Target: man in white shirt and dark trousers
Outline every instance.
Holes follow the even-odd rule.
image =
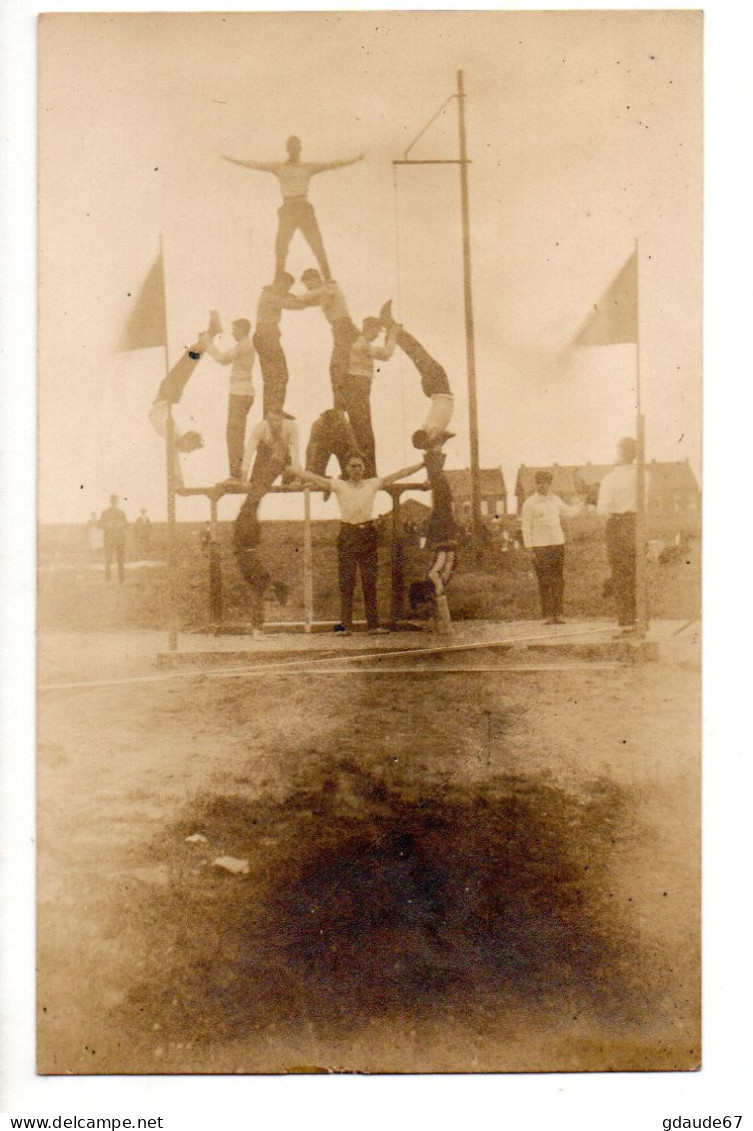
[[[289,377],[286,357],[281,344],[280,323],[283,309],[298,309],[297,302],[289,293],[294,280],[292,275],[282,271],[271,285],[263,287],[257,304],[256,325],[252,341],[257,353],[263,381],[263,415],[273,408],[283,409]]]
[[[317,269],[309,268],[302,273],[301,279],[306,289],[305,294],[290,296],[297,310],[316,305],[320,306],[325,317],[330,324],[333,338],[333,346],[330,362],[330,372],[333,394],[333,407],[347,412],[347,392],[346,388],[350,358],[351,348],[359,336],[359,332],[350,315],[344,295],[338,284],[333,280],[324,281]]]
[[[636,538],[637,470],[634,463],[638,447],[633,437],[626,437],[619,441],[617,463],[613,471],[607,474],[601,482],[597,504],[597,513],[606,519],[605,541],[612,578],[612,589],[617,603],[618,625],[623,628],[633,628],[636,624]]]
[[[352,165],[362,160],[365,154],[359,154],[356,158],[326,162],[300,162],[301,145],[300,138],[292,136],[287,139],[286,146],[288,157],[285,162],[262,162],[251,160],[240,160],[223,155],[224,159],[232,163],[252,170],[273,173],[278,179],[283,197],[283,203],[278,212],[279,223],[276,241],[276,275],[284,271],[288,248],[296,230],[300,230],[316,258],[325,281],[330,278],[330,271],[320,231],[313,207],[307,199],[308,187],[312,177],[322,172]]]
[[[232,332],[235,343],[228,351],[219,351],[209,335],[200,335],[200,346],[220,364],[231,367],[226,436],[229,464],[229,475],[231,483],[240,480],[243,460],[246,420],[254,401],[254,389],[252,377],[252,370],[255,357],[255,349],[249,337],[251,326],[247,319],[241,318],[232,322]]]
[[[362,331],[351,346],[347,377],[344,386],[345,407],[359,449],[364,459],[366,479],[376,476],[375,442],[371,414],[370,400],[375,360],[388,360],[393,356],[396,346],[396,326],[386,331],[384,345],[376,345],[375,341],[382,331],[382,324],[378,318],[368,317],[362,322]]]
[[[347,479],[343,480],[322,477],[305,470],[300,478],[337,495],[342,521],[337,543],[339,584],[341,603],[341,622],[335,629],[343,635],[351,633],[353,626],[353,604],[357,571],[360,571],[365,611],[368,631],[374,635],[386,633],[388,629],[379,626],[377,586],[378,576],[378,534],[377,523],[372,517],[375,498],[378,491],[420,470],[424,466],[421,462],[384,477],[364,478],[364,461],[360,455],[354,453],[347,461]]]
[[[536,490],[523,504],[521,511],[521,526],[524,546],[532,551],[539,591],[542,614],[547,624],[565,624],[563,616],[565,539],[560,520],[562,516],[573,517],[583,510],[582,500],[570,506],[551,491],[553,475],[544,469],[535,473]]]

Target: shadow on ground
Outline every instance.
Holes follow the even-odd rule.
[[[171,884],[157,896],[144,892],[138,913],[152,957],[148,971],[122,1008],[121,1022],[142,1029],[158,1018],[162,1038],[190,1034],[195,1043],[241,1039],[274,1028],[309,1029],[327,1040],[342,1040],[367,1020],[413,1021],[461,1016],[474,1025],[498,1021],[506,1010],[542,1006],[573,1020],[582,1009],[618,1026],[636,1021],[650,993],[627,918],[610,891],[610,854],[630,823],[624,792],[600,779],[578,797],[537,780],[505,775],[488,780],[482,796],[449,780],[427,797],[408,782],[403,788],[346,760],[333,759],[308,769],[285,799],[211,794],[197,798],[151,848],[153,859],[170,865]],[[232,875],[213,865],[220,845],[223,853],[249,861],[249,874]],[[184,838],[198,832],[207,842],[189,843]]]

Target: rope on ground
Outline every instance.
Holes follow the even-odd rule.
[[[388,650],[359,654],[345,654],[339,657],[328,656],[315,659],[305,658],[268,664],[261,664],[212,670],[184,671],[129,677],[112,680],[80,681],[42,684],[38,685],[38,691],[66,690],[109,687],[163,681],[181,678],[232,678],[245,675],[272,672],[283,673],[291,669],[301,674],[311,670],[319,670],[320,674],[325,674],[318,665],[354,661],[375,660],[433,655],[462,651],[470,651],[493,647],[502,647],[517,643],[548,642],[604,632],[604,626],[594,629],[583,629],[550,636],[517,634],[497,640],[451,645],[447,644],[425,649],[416,648]],[[347,669],[332,669],[332,673],[343,671]],[[494,671],[511,669],[495,667]],[[377,672],[385,669],[375,668]]]

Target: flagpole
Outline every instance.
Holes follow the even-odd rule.
[[[175,601],[175,580],[174,576],[176,563],[175,545],[176,499],[175,466],[176,460],[175,437],[175,429],[172,411],[172,404],[168,396],[167,403],[166,444],[166,458],[167,468],[166,477],[167,499],[167,586],[168,608],[168,651],[177,651],[178,641]],[[166,297],[165,293],[165,329],[163,345],[166,377],[170,372],[167,336]],[[163,288],[165,292],[163,239],[160,231],[159,241],[160,253],[163,269]]]
[[[637,237],[635,243],[636,271],[636,447],[636,515],[635,548],[636,557],[635,572],[636,616],[637,627],[639,635],[645,635],[649,625],[647,591],[646,546],[647,527],[646,512],[645,422],[642,410],[641,389],[639,254],[639,247]]]

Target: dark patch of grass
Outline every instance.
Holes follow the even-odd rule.
[[[609,895],[609,859],[626,830],[626,799],[615,786],[600,781],[581,799],[540,781],[501,775],[479,796],[453,783],[426,797],[410,784],[388,783],[385,771],[366,772],[351,761],[330,759],[300,777],[283,801],[213,794],[196,800],[152,848],[156,857],[169,861],[174,881],[167,895],[139,911],[149,935],[159,940],[148,975],[132,995],[126,1012],[131,1025],[158,1017],[165,1035],[191,1033],[195,1041],[236,1038],[270,1027],[312,1025],[322,1034],[341,1035],[370,1018],[408,1015],[424,1021],[445,1011],[477,1020],[492,1017],[512,1003],[585,1006],[615,1019],[631,1012],[638,975],[630,925]],[[251,875],[231,876],[210,865],[218,851],[250,860]],[[190,847],[183,840],[190,832],[202,832],[210,844]]]

